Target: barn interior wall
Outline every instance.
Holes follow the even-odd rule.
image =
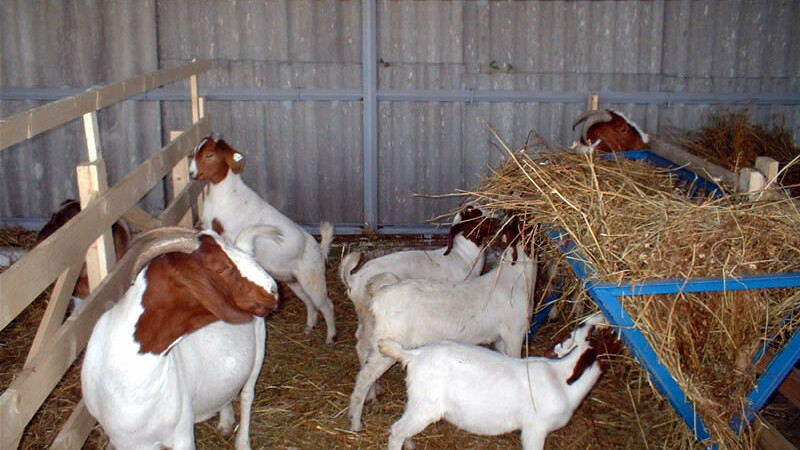
[[[523,91],[572,93],[615,92],[782,95],[787,102],[739,104],[656,102],[607,103],[601,98],[601,106],[622,109],[650,133],[660,133],[672,127],[694,129],[710,111],[746,107],[757,123],[779,120],[800,136],[800,34],[794,25],[800,22],[800,4],[790,0],[692,1],[403,1],[377,0],[377,90]],[[362,2],[351,0],[269,0],[260,2],[151,0],[56,2],[41,0],[5,0],[0,7],[0,93],[31,88],[87,88],[198,59],[212,60],[215,68],[200,76],[201,89],[361,90]],[[586,105],[583,101],[557,102],[381,101],[378,110],[378,196],[379,225],[422,225],[455,206],[458,199],[423,197],[474,187],[488,168],[503,158],[486,125],[491,125],[511,148],[519,147],[533,130],[555,146],[568,146],[575,137],[570,124]],[[209,100],[206,106],[214,129],[247,155],[244,177],[250,186],[290,217],[303,222],[330,220],[338,224],[364,223],[362,103],[356,100],[236,100]],[[45,218],[63,199],[77,195],[74,165],[86,159],[82,125],[77,121],[0,152],[0,217]],[[130,101],[100,112],[101,138],[112,184],[165,143],[170,131],[190,123],[187,101]],[[32,100],[0,100],[0,118],[41,105]],[[162,206],[163,190],[150,193],[143,206],[155,212]]]

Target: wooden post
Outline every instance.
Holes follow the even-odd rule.
[[[171,173],[173,190],[173,199],[190,183],[189,172],[189,157],[187,157],[182,159],[174,166]],[[189,228],[193,228],[193,219],[191,207],[182,218],[178,221],[177,225]],[[182,134],[182,131],[170,131],[170,140],[172,141]]]
[[[771,186],[776,184],[776,180],[778,175],[779,167],[779,163],[775,159],[768,157],[760,156],[755,159],[755,168],[763,174],[766,179],[767,186]]]
[[[86,407],[83,398],[74,408],[72,413],[54,440],[50,448],[52,450],[72,449],[76,450],[80,450],[94,427],[96,420],[91,415]]]
[[[595,93],[591,93],[593,94],[589,94],[587,101],[587,109],[593,111],[598,109],[599,107],[599,95]]]
[[[198,85],[197,74],[190,76],[190,90],[191,98],[192,118],[192,122],[196,123],[202,116],[201,108],[198,93]]]
[[[77,168],[77,174],[79,193],[82,210],[96,196],[107,189],[107,176],[100,143],[99,130],[96,111],[83,115],[89,158],[89,162],[80,164]],[[87,270],[90,291],[94,289],[108,273],[110,268],[116,261],[112,234],[109,228],[88,249],[86,258]]]
[[[755,200],[761,191],[765,190],[766,184],[766,179],[759,171],[751,168],[744,168],[739,172],[739,176],[737,190],[739,192],[746,193],[750,193],[751,200]]]

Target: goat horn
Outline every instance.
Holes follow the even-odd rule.
[[[136,256],[131,273],[131,279],[135,278],[146,264],[158,256],[166,253],[175,252],[191,253],[199,247],[198,231],[181,227],[163,227],[147,231],[139,235],[134,241],[131,246],[131,251],[135,252]]]
[[[587,138],[587,131],[595,124],[601,122],[610,122],[613,118],[610,111],[606,110],[594,110],[590,111],[587,111],[580,115],[572,125],[572,130],[574,131],[577,125],[585,121],[581,135],[585,142]]]

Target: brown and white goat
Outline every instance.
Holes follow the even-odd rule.
[[[204,202],[201,220],[203,228],[214,230],[229,240],[235,240],[241,231],[250,226],[261,224],[275,226],[281,230],[284,239],[279,243],[262,239],[257,242],[254,255],[261,265],[276,279],[287,283],[289,287],[305,304],[307,311],[306,332],[310,332],[318,321],[319,312],[323,314],[327,327],[326,343],[333,343],[336,334],[334,306],[328,295],[325,273],[325,264],[334,234],[333,224],[323,221],[320,225],[321,244],[317,242],[312,235],[261,198],[258,194],[245,184],[241,176],[244,160],[243,154],[230,146],[224,140],[208,137],[199,142],[190,166],[190,175],[193,179],[210,181]]]
[[[58,230],[81,211],[80,202],[75,199],[68,199],[61,203],[58,210],[53,213],[50,219],[39,232],[36,239],[35,245],[39,244]],[[118,261],[127,251],[131,238],[131,234],[129,228],[124,220],[119,220],[112,225],[112,233],[114,242],[115,252]],[[84,263],[73,291],[73,310],[78,308],[82,300],[89,296],[90,291],[86,266]]]
[[[265,317],[278,305],[277,284],[249,254],[224,240],[211,230],[200,232],[184,229],[157,229],[143,234],[140,239],[147,243],[135,265],[133,283],[116,304],[100,317],[92,332],[81,371],[83,398],[90,413],[99,421],[115,449],[168,448],[179,450],[195,449],[194,423],[206,420],[220,412],[218,428],[227,433],[232,432],[235,419],[231,400],[240,393],[240,422],[236,440],[236,450],[249,449],[249,423],[255,385],[263,363],[266,335]],[[261,236],[278,239],[280,231],[274,228]],[[249,242],[237,242],[243,249],[253,245]]]
[[[606,152],[644,149],[648,147],[649,138],[647,134],[642,131],[638,125],[621,113],[610,109],[583,112],[575,121],[572,126],[573,130],[583,122],[580,141],[573,143],[572,149],[577,153]]]
[[[603,326],[605,318],[595,317],[574,331],[558,348],[559,360],[540,357],[516,358],[507,356],[483,347],[447,341],[432,344],[413,349],[404,349],[401,344],[393,340],[382,340],[379,344],[380,351],[407,367],[408,402],[403,417],[392,425],[388,448],[392,450],[400,450],[401,446],[412,447],[411,437],[420,432],[430,424],[443,419],[464,430],[483,435],[497,435],[521,429],[522,447],[526,450],[543,449],[547,434],[566,425],[581,402],[596,383],[605,368],[605,362],[600,356],[619,352],[621,344],[612,329]]]

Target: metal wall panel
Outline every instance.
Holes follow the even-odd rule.
[[[523,145],[531,130],[555,145],[568,146],[577,135],[570,128],[590,92],[600,92],[601,107],[621,109],[653,134],[675,127],[695,128],[707,114],[729,107],[713,105],[715,96],[774,93],[793,97],[788,104],[743,104],[757,122],[784,121],[800,140],[800,30],[800,3],[791,0],[453,1],[377,1],[378,95],[385,91],[530,92],[576,94],[571,101],[512,102],[444,101],[380,101],[378,111],[379,225],[420,225],[456,206],[457,199],[420,197],[474,188],[484,174],[504,156],[488,129],[490,125],[512,149]],[[359,100],[300,101],[301,90],[362,90],[362,33],[360,0],[265,0],[261,1],[175,0],[54,2],[43,0],[6,0],[0,4],[0,89],[40,87],[87,87],[199,59],[212,59],[215,68],[200,77],[201,92],[287,90],[299,98],[285,101],[209,100],[206,106],[215,130],[246,154],[245,180],[267,200],[299,222],[363,223],[363,109]],[[0,200],[0,217],[45,217],[65,196],[75,196],[73,166],[82,156],[83,134],[81,124],[72,124],[0,153],[0,183],[9,195]],[[167,140],[169,132],[190,122],[187,101],[138,102],[101,114],[101,134],[113,179]],[[707,103],[647,101],[660,93],[709,94]],[[1,118],[36,105],[32,101],[0,101]],[[639,93],[637,100],[621,103],[605,101],[603,93]],[[157,210],[161,192],[147,206]]]
[[[133,0],[109,2],[87,1],[72,2],[9,0],[0,2],[0,87],[75,87],[84,88],[109,83],[158,69],[156,46],[155,0]],[[0,185],[6,195],[0,196],[0,217],[49,218],[50,213],[66,198],[78,198],[75,165],[88,159],[82,121],[76,120],[0,152]],[[117,182],[161,146],[161,129],[157,102],[127,101],[100,111],[97,116],[101,127],[101,142],[111,185]],[[11,102],[1,101],[0,116],[4,118],[39,106],[44,103],[31,101]],[[155,210],[163,206],[163,189],[156,188],[144,200],[141,206]]]

